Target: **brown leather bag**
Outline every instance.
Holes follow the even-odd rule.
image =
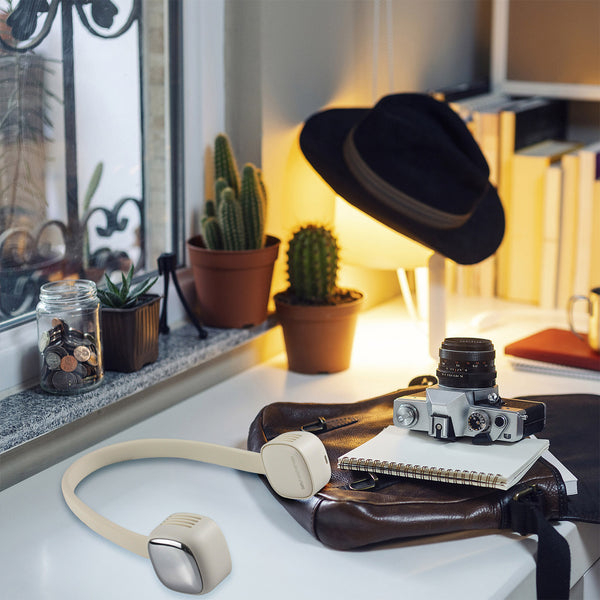
[[[336,467],[338,457],[373,437],[392,422],[393,399],[425,388],[412,387],[360,402],[345,404],[316,404],[274,403],[263,408],[250,427],[248,448],[257,451],[267,441],[286,431],[302,429],[314,432],[324,442],[332,467],[331,482],[311,499],[300,502],[276,497],[296,520],[322,543],[336,549],[349,549],[397,539],[469,530],[508,529],[524,534],[537,533],[539,537],[538,566],[538,597],[568,597],[570,564],[569,548],[565,541],[547,521],[566,519],[600,522],[600,449],[597,438],[600,427],[600,397],[591,395],[532,397],[527,399],[546,402],[547,416],[545,430],[537,436],[550,439],[551,451],[578,477],[579,493],[575,496],[567,496],[563,480],[557,470],[542,458],[538,460],[520,482],[507,491],[464,485],[451,484],[341,470]]]

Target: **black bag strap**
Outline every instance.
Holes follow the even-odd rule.
[[[538,546],[536,576],[536,588],[538,600],[569,600],[571,560],[570,550],[567,542],[550,523],[544,515],[543,506],[543,492],[534,485],[526,488],[516,494],[509,503],[510,527],[516,532],[522,535],[537,534],[538,538]]]

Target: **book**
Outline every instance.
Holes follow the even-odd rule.
[[[428,93],[434,98],[440,101],[451,102],[460,100],[471,97],[489,93],[490,88],[489,81],[485,80],[480,81],[470,82],[465,82],[432,90]]]
[[[499,124],[498,192],[503,205],[507,222],[511,217],[513,202],[511,198],[512,188],[512,163],[515,152],[532,145],[550,139],[561,140],[566,138],[567,116],[567,105],[565,101],[548,99],[537,97],[530,97],[517,100],[502,109]],[[512,240],[508,230],[497,253],[497,289],[499,297],[507,297],[511,265],[508,257]]]
[[[600,235],[596,235],[593,236],[590,250],[591,254],[590,271],[590,288],[600,286]],[[600,224],[600,165],[598,165],[597,178],[594,182],[593,189],[593,198],[592,221],[596,225]]]
[[[564,155],[561,160],[563,175],[562,194],[560,219],[559,249],[557,283],[557,306],[566,309],[569,297],[573,294],[576,248],[576,237],[579,190],[579,154],[576,150]]]
[[[544,174],[543,193],[543,233],[541,258],[539,306],[549,310],[557,307],[557,284],[560,228],[560,216],[562,192],[562,167],[560,163],[554,163],[549,166]]]
[[[474,445],[467,437],[454,442],[442,441],[431,437],[424,432],[411,431],[390,425],[370,440],[340,457],[337,466],[342,469],[364,471],[434,481],[500,489],[507,489],[519,481],[522,477],[549,446],[549,441],[531,437],[512,443],[495,443],[485,446]]]
[[[473,124],[473,135],[479,146],[488,164],[490,171],[490,182],[497,187],[499,178],[499,145],[500,123],[500,115],[503,110],[509,107],[514,103],[514,99],[505,95],[498,95],[490,97],[488,101],[480,103],[474,103],[470,113]]]
[[[488,164],[490,173],[489,178],[490,182],[497,188],[500,180],[500,116],[501,112],[511,106],[514,102],[513,98],[503,97],[494,102],[475,108],[472,115],[473,125],[473,134]],[[478,264],[463,268],[469,269],[472,280],[472,288],[474,293],[482,297],[495,297],[496,290],[497,258],[494,254]]]
[[[594,184],[598,177],[598,166],[600,162],[600,141],[583,147],[579,151],[579,173],[578,198],[574,269],[573,280],[573,294],[587,294],[590,288],[597,284],[590,281],[593,238],[599,235],[600,221],[594,221]]]
[[[506,235],[510,240],[505,260],[509,275],[505,288],[504,297],[511,300],[535,304],[540,303],[540,292],[544,223],[544,192],[545,174],[551,164],[561,159],[562,155],[577,148],[578,143],[553,140],[546,140],[517,151],[512,160],[511,209],[506,222]]]
[[[504,93],[490,92],[454,101],[448,101],[448,105],[461,117],[474,137],[476,136],[476,126],[474,122],[474,113],[483,109],[488,106],[501,104],[506,105],[512,102],[512,98]]]
[[[584,339],[578,337],[569,330],[557,328],[548,328],[508,344],[504,349],[504,353],[507,355],[540,362],[595,371],[600,371],[600,354],[593,351],[587,342],[585,334],[581,334]]]
[[[505,94],[489,93],[460,101],[450,102],[450,105],[465,121],[473,137],[478,144],[485,158],[489,168],[489,178],[492,185],[497,186],[499,177],[499,117],[501,110],[514,102],[513,98]],[[455,292],[465,295],[477,295],[483,297],[491,297],[495,296],[496,278],[496,259],[494,255],[475,265],[456,265],[454,268]]]

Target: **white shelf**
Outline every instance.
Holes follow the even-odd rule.
[[[524,81],[503,80],[497,89],[506,93],[513,95],[536,95],[554,98],[561,98],[573,100],[596,101],[600,101],[600,85],[571,84],[564,84]]]
[[[509,0],[493,0],[492,16],[490,78],[494,91],[504,92],[515,95],[535,95],[576,100],[600,101],[600,85],[544,82],[508,79],[508,65],[509,15]]]

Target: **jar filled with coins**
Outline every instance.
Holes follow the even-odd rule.
[[[40,354],[40,386],[46,391],[57,394],[75,394],[95,388],[102,382],[103,374],[100,322],[100,305],[94,282],[86,280],[64,280],[44,284],[40,289],[39,302],[37,306],[38,345]]]

